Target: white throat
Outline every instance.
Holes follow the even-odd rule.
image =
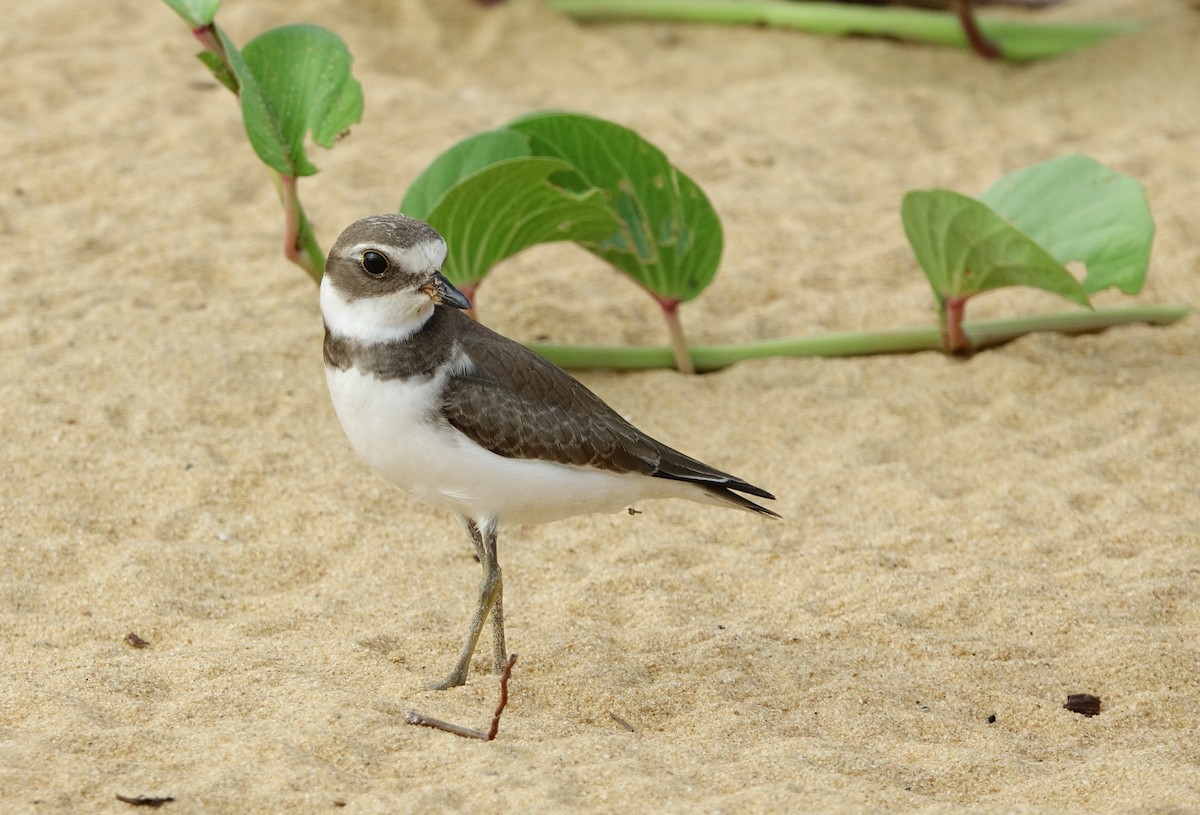
[[[333,334],[369,344],[401,341],[410,336],[423,326],[433,313],[434,304],[426,293],[413,290],[398,291],[384,296],[346,299],[326,275],[322,281],[320,289],[320,307],[325,323]]]

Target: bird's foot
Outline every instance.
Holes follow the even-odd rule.
[[[444,690],[465,685],[467,677],[467,671],[456,667],[445,679],[427,686],[431,690]]]

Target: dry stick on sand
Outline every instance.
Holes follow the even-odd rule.
[[[490,728],[487,732],[455,724],[423,715],[415,711],[409,711],[406,716],[406,721],[410,724],[424,726],[442,730],[465,737],[489,741],[494,740],[498,732],[500,719],[508,700],[508,681],[513,667],[517,659],[517,654],[512,654],[504,665],[500,675],[500,698],[496,709],[493,715]]]
[[[172,802],[176,799],[170,796],[164,797],[132,796],[125,796],[120,794],[116,794],[117,800],[135,806],[142,806],[154,808],[161,807],[163,804]]]
[[[610,718],[629,732],[636,732],[634,727],[630,723],[620,716],[610,710],[607,712]]]

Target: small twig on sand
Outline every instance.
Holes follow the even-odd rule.
[[[154,808],[160,807],[166,803],[174,802],[175,798],[169,796],[163,797],[135,796],[125,796],[120,794],[116,794],[117,800],[135,806],[142,806]]]
[[[442,730],[465,737],[488,741],[494,740],[498,733],[500,719],[508,701],[508,681],[513,667],[517,659],[517,654],[512,654],[504,665],[499,678],[500,688],[500,698],[492,719],[488,732],[428,717],[415,711],[409,711],[406,716],[406,721],[410,724],[429,727]]]
[[[610,718],[629,732],[636,732],[634,727],[622,717],[611,711],[607,711]]]

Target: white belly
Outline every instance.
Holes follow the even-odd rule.
[[[619,511],[644,498],[684,497],[702,500],[693,485],[634,474],[621,474],[536,460],[508,459],[482,448],[452,427],[431,421],[441,381],[381,380],[353,369],[339,370],[326,366],[327,379],[335,411],[354,449],[387,480],[425,503],[477,520],[493,518],[500,522],[542,523],[586,513]]]

